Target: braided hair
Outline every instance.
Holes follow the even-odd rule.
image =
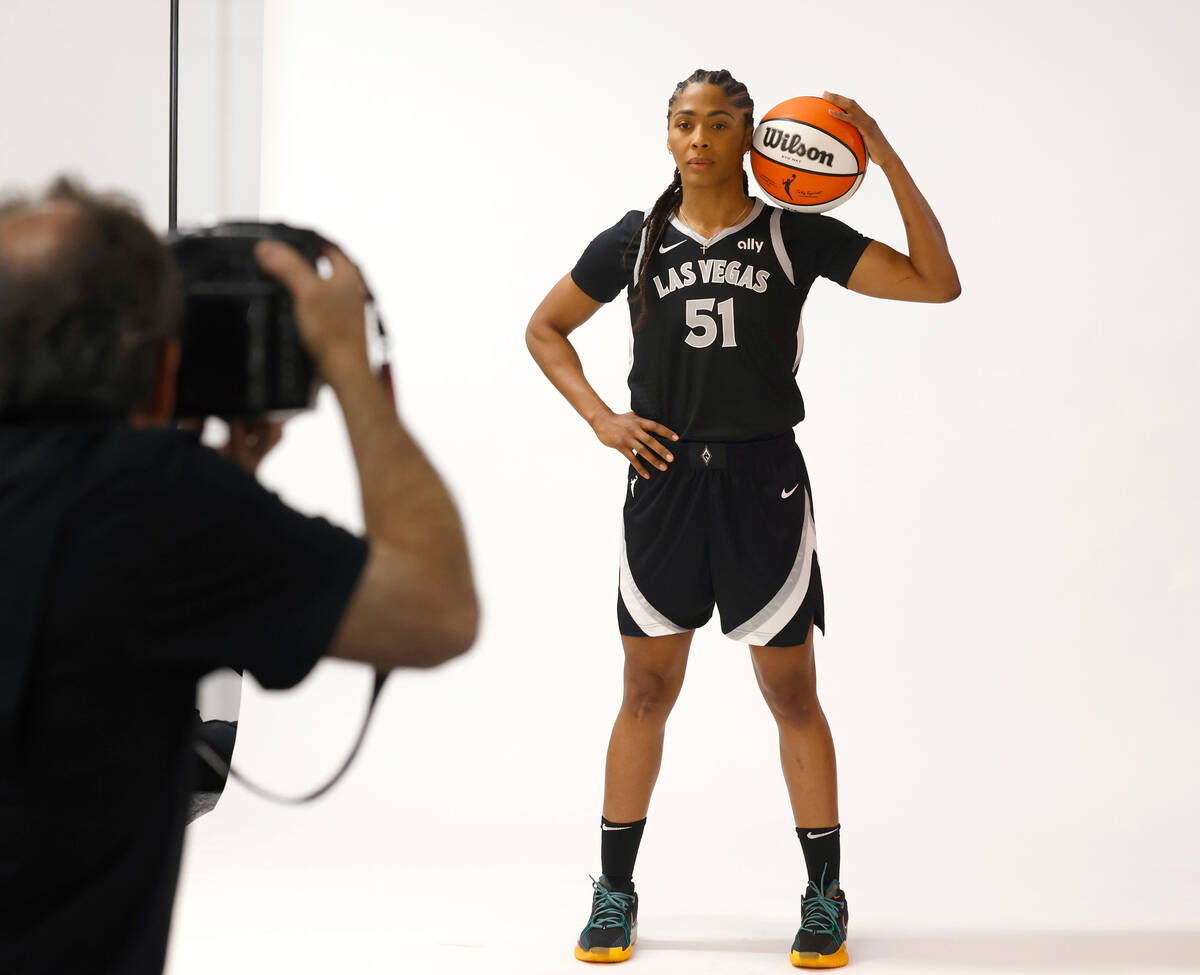
[[[642,225],[646,238],[641,259],[635,271],[635,287],[629,301],[640,303],[642,310],[638,317],[639,325],[644,314],[646,293],[646,268],[670,217],[682,203],[682,183],[680,171],[676,168],[671,182],[646,215]],[[727,69],[714,70],[698,69],[677,84],[669,100],[667,116],[668,122],[678,95],[693,83],[708,84],[721,88],[736,109],[743,109],[746,126],[753,128],[753,101],[745,85],[736,80]],[[749,178],[743,170],[743,190],[749,196]],[[640,240],[640,233],[632,239]]]

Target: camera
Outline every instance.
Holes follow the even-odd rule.
[[[181,345],[175,411],[175,419],[208,417],[239,418],[270,416],[276,419],[313,407],[320,384],[314,364],[296,330],[291,295],[283,285],[260,268],[254,256],[255,244],[264,239],[280,240],[298,250],[315,268],[327,240],[313,231],[280,223],[224,222],[212,226],[171,232],[165,241],[180,269],[183,301],[179,335]]]

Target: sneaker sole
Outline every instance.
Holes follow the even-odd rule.
[[[635,941],[625,948],[618,947],[585,949],[577,943],[574,950],[575,958],[581,961],[595,963],[614,963],[626,961],[630,958]]]
[[[848,955],[845,943],[836,952],[828,955],[824,955],[814,952],[800,952],[793,949],[790,953],[790,960],[792,965],[799,968],[833,968],[848,965]]]

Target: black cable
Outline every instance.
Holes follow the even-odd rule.
[[[299,804],[313,800],[325,793],[342,777],[352,763],[361,747],[379,695],[390,672],[376,670],[373,689],[368,709],[354,746],[342,765],[331,779],[313,792],[300,796],[284,796],[261,787],[249,781],[219,757],[207,742],[193,739],[193,747],[198,756],[202,759],[221,776],[230,776],[253,792],[267,799],[282,803]]]

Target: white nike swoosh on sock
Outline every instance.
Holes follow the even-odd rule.
[[[632,826],[610,826],[606,824],[602,824],[602,830],[607,831],[627,830],[632,828]]]
[[[815,839],[827,836],[837,831],[839,827],[835,827],[834,829],[817,834],[815,834],[811,831],[807,832],[807,838],[811,839]]]

